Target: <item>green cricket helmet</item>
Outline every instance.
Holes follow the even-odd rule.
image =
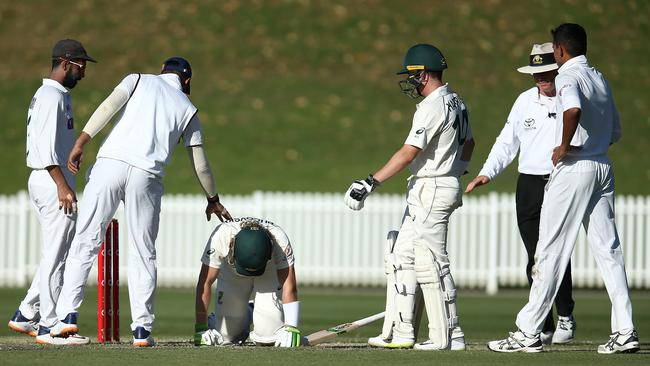
[[[235,236],[235,240],[233,252],[234,266],[237,273],[244,276],[260,276],[264,273],[267,262],[271,259],[272,249],[272,242],[267,233],[261,226],[252,226],[244,228]]]
[[[403,69],[396,74],[406,74],[412,71],[423,70],[440,71],[447,68],[447,63],[441,51],[433,45],[425,44],[418,44],[411,47],[406,53],[403,64]]]
[[[408,74],[407,78],[398,82],[400,88],[402,92],[411,98],[415,99],[423,96],[421,92],[424,87],[423,79],[425,71],[441,71],[447,68],[447,64],[445,59],[440,50],[434,46],[427,44],[418,44],[413,46],[408,50],[403,63],[403,69],[396,74]]]

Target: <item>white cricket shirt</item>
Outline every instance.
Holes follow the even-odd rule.
[[[196,108],[182,91],[180,80],[178,76],[170,73],[161,75],[133,74],[127,76],[115,87],[125,91],[131,96],[124,107],[121,115],[116,121],[112,130],[98,151],[97,157],[114,159],[119,160],[146,171],[159,176],[164,176],[164,168],[170,160],[173,150],[182,137],[186,146],[202,145],[201,131]]]
[[[544,96],[540,94],[536,86],[519,95],[511,109],[505,125],[496,140],[479,174],[486,176],[492,180],[508,166],[519,151],[519,160],[518,169],[519,173],[535,175],[545,175],[550,173],[553,168],[551,157],[555,143],[556,129],[558,125],[555,106],[556,98]]]
[[[68,156],[75,142],[74,121],[72,110],[72,101],[67,89],[55,80],[45,78],[33,97],[29,107],[27,120],[26,165],[32,169],[44,169],[49,166],[57,165],[66,170]]]
[[[458,177],[464,173],[465,164],[459,163],[465,141],[471,139],[472,135],[466,106],[461,98],[445,84],[426,97],[416,105],[417,110],[414,115],[411,129],[405,143],[422,149],[411,163],[409,167],[412,175],[419,177],[454,176]]]
[[[600,72],[588,64],[586,57],[582,55],[571,59],[559,68],[559,73],[555,80],[557,92],[557,101],[558,119],[564,111],[573,108],[581,108],[581,114],[578,126],[570,145],[583,147],[580,150],[570,151],[569,155],[579,157],[597,156],[606,154],[610,144],[619,140],[621,135],[621,127],[618,113],[616,109],[608,83]],[[557,146],[562,142],[562,129],[558,128],[556,139]]]
[[[253,221],[259,224],[267,230],[275,239],[273,244],[272,259],[277,269],[283,269],[293,265],[295,261],[293,251],[289,240],[285,232],[278,226],[270,221],[249,217],[244,217],[226,221],[217,226],[209,238],[201,259],[202,263],[214,268],[220,268],[228,263],[229,256],[231,256],[231,243],[236,235],[241,231],[242,224],[249,221]]]

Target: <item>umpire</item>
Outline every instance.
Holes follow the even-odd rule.
[[[534,44],[530,56],[529,65],[518,68],[519,72],[532,75],[536,85],[519,96],[514,104],[506,122],[478,176],[469,183],[465,192],[470,193],[474,188],[489,183],[511,163],[519,150],[519,175],[516,192],[516,206],[518,227],[528,255],[526,270],[529,285],[533,284],[531,274],[539,235],[540,213],[546,184],[553,167],[551,156],[555,141],[557,121],[556,122],[555,99],[556,91],[554,81],[558,67],[554,60],[552,43]],[[546,318],[541,335],[542,342],[546,344],[553,343],[568,343],[573,339],[576,326],[572,313],[573,309],[571,266],[569,262],[554,303],[559,316],[557,330],[554,325],[552,309]]]

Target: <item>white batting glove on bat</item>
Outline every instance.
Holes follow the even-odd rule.
[[[354,210],[361,210],[364,206],[364,201],[370,193],[380,185],[380,182],[370,175],[364,180],[355,180],[348,189],[345,195],[344,200],[345,204],[350,208]]]
[[[299,329],[293,326],[285,325],[276,332],[276,336],[275,347],[285,347],[283,348],[299,347],[301,344],[301,334]]]

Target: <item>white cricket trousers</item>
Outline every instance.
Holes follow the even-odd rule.
[[[631,304],[625,270],[623,253],[615,225],[614,198],[614,176],[610,161],[605,155],[581,160],[569,157],[562,161],[553,171],[546,187],[540,218],[540,231],[532,273],[533,281],[528,302],[517,315],[516,323],[519,329],[530,334],[538,334],[542,329],[544,320],[552,305],[574,248],[579,229],[582,223],[586,231],[589,244],[612,304],[611,323],[611,332],[623,332],[633,329]]]
[[[60,211],[57,189],[56,185],[47,170],[33,170],[28,181],[28,189],[32,206],[41,226],[41,255],[39,265],[26,296],[20,304],[19,309],[24,316],[30,319],[40,319],[39,324],[45,327],[52,327],[57,322],[56,309],[57,302],[61,288],[66,259],[75,232],[76,214],[66,215],[62,209]],[[73,191],[76,187],[74,177],[66,168],[62,168],[65,179]]]
[[[410,177],[407,191],[407,205],[394,249],[395,261],[399,263],[396,278],[397,286],[402,293],[395,298],[397,311],[407,311],[414,308],[414,298],[416,282],[421,283],[416,278],[415,265],[432,269],[436,266],[445,290],[445,295],[455,302],[455,285],[450,269],[450,263],[447,250],[447,235],[449,219],[454,210],[462,205],[462,195],[459,178],[451,176],[442,177]],[[396,337],[413,339],[415,335],[412,323],[412,316],[403,317],[408,322],[396,321],[395,333]],[[416,258],[415,251],[416,246],[432,254],[426,258]],[[457,326],[457,315],[454,307],[453,314],[446,314],[453,318],[453,326]]]
[[[116,212],[120,201],[124,201],[128,239],[128,285],[132,319],[131,329],[141,326],[150,332],[154,321],[154,298],[157,276],[155,242],[158,232],[163,185],[160,177],[120,161],[106,158],[99,158],[93,167],[80,204],[76,235],[71,247],[64,277],[63,287],[57,309],[57,314],[61,320],[69,313],[76,312],[83,300],[85,283],[98,253],[108,225]]]
[[[245,341],[250,332],[250,339],[257,344],[266,345],[273,345],[276,339],[275,333],[284,325],[284,316],[281,298],[282,287],[279,283],[275,264],[270,260],[263,275],[255,277],[247,277],[236,274],[231,266],[224,261],[217,281],[216,292],[215,313],[216,323],[214,327],[223,336],[226,343],[237,343]],[[248,303],[254,293],[254,309],[251,317],[249,310]],[[249,332],[251,323],[254,331]]]

